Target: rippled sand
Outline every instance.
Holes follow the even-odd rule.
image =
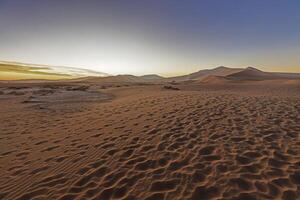
[[[159,85],[139,86],[120,85],[104,89],[95,85],[88,88],[78,88],[78,86],[57,86],[45,87],[28,85],[23,89],[1,84],[0,101],[0,199],[78,199],[177,200],[190,199],[194,200],[213,199],[300,199],[300,86],[298,82],[287,84],[264,82],[256,83],[229,85],[204,85],[182,84],[174,86],[177,90]],[[64,101],[66,92],[70,92],[72,101]],[[62,101],[54,101],[53,94],[60,95]],[[88,96],[91,92],[100,96]],[[40,101],[29,101],[33,99]]]

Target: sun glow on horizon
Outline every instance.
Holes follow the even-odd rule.
[[[0,60],[9,60],[33,63],[42,63],[53,66],[66,66],[89,69],[114,75],[121,74],[131,74],[135,75],[156,74],[167,76],[183,75],[204,69],[216,67],[222,65],[230,67],[240,67],[253,66],[265,71],[292,72],[300,72],[300,41],[299,10],[300,2],[275,2],[270,0],[245,2],[237,3],[231,0],[225,2],[203,1],[166,1],[158,3],[154,1],[140,1],[132,0],[131,3],[106,1],[83,2],[79,0],[70,1],[59,1],[51,0],[39,1],[29,0],[25,2],[14,0],[3,0],[0,5],[0,26],[5,28],[0,29]]]

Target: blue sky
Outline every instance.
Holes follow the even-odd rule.
[[[70,1],[64,0],[0,0],[0,60],[5,60],[34,63],[80,67],[101,71],[113,74],[139,74],[157,73],[163,75],[172,75],[183,74],[206,68],[210,68],[221,65],[232,67],[254,66],[267,71],[295,71],[300,72],[300,1],[294,0],[228,0],[224,1],[216,0],[192,0],[182,1],[178,0],[150,1],[126,0],[103,1],[89,0],[85,1],[75,0]]]

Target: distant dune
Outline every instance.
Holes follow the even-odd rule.
[[[221,66],[216,68],[212,69],[201,70],[197,72],[190,74],[182,76],[175,77],[169,78],[169,80],[174,81],[180,82],[181,81],[187,81],[191,80],[198,81],[205,83],[209,83],[211,82],[215,83],[217,79],[219,81],[217,82],[228,80],[226,81],[233,80],[238,80],[242,81],[251,80],[259,80],[282,79],[300,79],[300,73],[287,73],[269,72],[265,72],[258,69],[252,67],[242,68],[230,68],[222,66]]]
[[[169,80],[174,81],[181,81],[196,80],[200,80],[207,77],[212,75],[215,76],[226,76],[234,73],[239,72],[243,70],[242,68],[230,68],[222,66],[212,69],[209,69],[201,70],[197,72],[182,76],[173,77],[169,78]]]
[[[164,77],[154,74],[150,74],[148,75],[144,75],[140,77],[143,78],[145,80],[159,80],[166,79]]]
[[[289,80],[300,79],[300,73],[286,73],[264,72],[253,67],[241,68],[230,68],[221,66],[213,69],[209,69],[201,70],[197,72],[182,76],[172,77],[167,78],[154,74],[141,76],[127,75],[122,75],[102,77],[86,77],[81,79],[89,82],[108,83],[151,83],[155,83],[178,82],[195,81],[199,83],[212,84],[221,84],[240,81],[255,81],[260,80],[285,79]]]
[[[155,74],[143,75],[144,76],[124,75],[119,75],[113,76],[105,73],[84,69],[68,67],[41,65],[7,62],[0,62],[0,80],[38,80],[36,79],[45,80],[52,80],[71,79],[75,81],[80,81],[104,83],[154,83],[177,82],[195,81],[199,83],[212,84],[221,84],[236,81],[250,81],[282,79],[294,80],[295,79],[300,79],[300,73],[289,73],[267,72],[262,71],[253,67],[241,68],[232,68],[221,66],[211,69],[206,69],[186,75],[166,78]]]
[[[218,76],[210,75],[206,77],[199,81],[200,83],[204,83],[217,84],[224,84],[230,81],[228,78],[222,76]]]
[[[280,78],[277,73],[265,72],[264,72],[252,67],[249,67],[236,73],[231,74],[227,76],[229,78],[239,80],[262,80],[269,79]]]

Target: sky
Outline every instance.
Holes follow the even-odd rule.
[[[111,74],[129,74],[140,75],[153,73],[168,76],[185,74],[208,68],[213,68],[217,66],[240,67],[252,66],[263,70],[270,71],[300,72],[300,0],[223,0],[153,0],[149,1],[131,0],[0,0],[0,60],[52,65],[59,66],[81,67]]]

